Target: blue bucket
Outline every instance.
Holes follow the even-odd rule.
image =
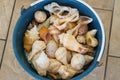
[[[28,62],[24,51],[23,44],[23,40],[24,34],[27,28],[27,26],[32,20],[34,16],[34,12],[36,12],[38,10],[44,10],[44,8],[43,7],[48,4],[52,2],[56,2],[61,5],[70,6],[78,9],[81,15],[88,16],[92,18],[93,18],[93,22],[90,24],[91,28],[97,29],[98,31],[96,36],[99,42],[98,46],[96,47],[95,52],[94,59],[88,68],[82,73],[73,77],[73,78],[70,79],[73,80],[79,80],[89,74],[93,69],[97,67],[99,63],[104,52],[105,44],[105,37],[104,28],[101,21],[99,17],[96,13],[88,4],[81,0],[38,0],[38,1],[32,4],[31,5],[27,10],[23,9],[22,9],[20,18],[18,20],[15,27],[13,35],[13,45],[14,53],[16,57],[16,58],[23,69],[29,74],[33,77],[38,80],[52,80],[49,78],[40,76],[31,66]]]

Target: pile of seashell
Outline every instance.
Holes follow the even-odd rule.
[[[38,73],[39,75],[44,76],[49,75],[56,79],[62,78],[63,79],[67,79],[71,78],[77,74],[81,73],[86,69],[84,68],[90,64],[90,63],[94,58],[94,49],[98,44],[98,42],[96,38],[95,37],[97,31],[96,29],[88,30],[89,26],[87,25],[93,21],[93,19],[92,18],[85,16],[83,16],[79,15],[79,11],[75,8],[73,8],[66,6],[61,6],[54,2],[52,2],[52,3],[45,6],[44,7],[45,10],[49,12],[50,16],[48,18],[46,12],[42,11],[36,11],[34,15],[34,19],[28,26],[28,28],[25,33],[24,40],[24,47],[28,61],[32,64]]]

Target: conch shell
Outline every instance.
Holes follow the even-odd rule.
[[[69,79],[73,77],[73,76],[78,72],[67,65],[61,65],[59,69],[58,70],[59,75],[63,78],[61,79]]]
[[[56,59],[64,64],[68,64],[67,57],[67,52],[66,48],[62,47],[60,47],[56,50],[55,55]]]
[[[55,53],[58,48],[58,47],[57,43],[53,40],[50,40],[47,45],[46,50],[47,55],[52,58],[55,58]]]
[[[71,67],[76,70],[81,70],[85,64],[85,59],[83,55],[76,53],[74,54],[73,55],[73,56],[71,60]]]
[[[31,51],[29,55],[28,53],[28,60],[31,60],[36,53],[45,49],[46,47],[46,43],[45,45],[44,41],[37,40],[33,43],[32,47],[32,51]]]
[[[33,45],[34,41],[39,39],[41,37],[38,36],[39,32],[37,31],[37,27],[35,26],[31,29],[26,31],[24,38],[24,47],[27,52],[30,52],[32,48],[32,43]]]
[[[47,56],[44,52],[40,52],[42,53],[38,53],[37,56],[36,54],[32,60],[33,65],[39,74],[43,76],[46,76],[46,73],[49,67],[49,58]]]
[[[84,47],[80,44],[78,43],[74,36],[70,34],[62,33],[63,34],[59,35],[60,43],[62,43],[64,47],[72,51],[74,51],[78,52],[82,54],[86,53],[88,50],[88,49]]]
[[[96,47],[98,44],[98,42],[96,38],[95,39],[95,35],[97,31],[98,30],[92,30],[88,32],[87,32],[86,36],[86,40],[87,44],[88,45],[92,47]]]
[[[49,65],[48,72],[56,74],[57,73],[59,68],[62,64],[58,61],[55,59],[50,59],[50,64]]]

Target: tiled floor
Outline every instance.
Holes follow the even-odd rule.
[[[120,33],[119,29],[120,29],[119,25],[120,25],[119,18],[120,20],[120,0],[83,0],[86,2],[94,8],[101,18],[103,22],[105,28],[106,34],[106,46],[104,55],[102,61],[100,62],[104,64],[103,65],[97,68],[87,76],[81,80],[120,80],[120,47],[120,41],[119,43],[120,38],[119,33]],[[31,3],[36,0],[0,0],[0,80],[35,80],[26,73],[23,70],[18,64],[18,63],[15,58],[13,51],[12,44],[12,34],[17,20],[20,15],[20,10],[23,5],[26,7],[28,7],[30,3]]]

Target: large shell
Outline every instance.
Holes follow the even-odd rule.
[[[62,33],[64,34],[59,35],[60,43],[62,43],[64,47],[72,51],[75,51],[83,54],[87,52],[89,50],[86,48],[82,46],[84,45],[79,44],[73,35],[69,34]],[[74,46],[73,47],[73,45],[74,45]]]
[[[31,60],[36,53],[45,49],[46,47],[46,43],[45,45],[44,41],[37,40],[33,43],[32,48],[32,50],[30,54],[28,54],[28,60]]]
[[[53,40],[50,40],[47,45],[46,50],[47,55],[52,58],[55,58],[55,53],[58,47],[57,43]]]
[[[96,47],[98,45],[98,41],[97,40],[94,36],[95,36],[96,31],[89,31],[88,33],[87,31],[86,38],[87,45],[88,45],[92,47]]]
[[[57,73],[59,68],[62,64],[58,61],[55,59],[50,59],[50,64],[48,70],[48,72],[56,74]]]
[[[67,52],[66,48],[62,47],[60,47],[56,50],[55,55],[56,59],[63,63],[64,64],[68,64],[67,57]]]
[[[35,58],[32,59],[32,63],[35,68],[40,75],[45,76],[46,76],[46,73],[48,69],[49,65],[49,59],[45,53],[44,52],[40,52],[42,53],[39,53],[33,57]]]
[[[37,29],[35,25],[32,29],[26,31],[24,38],[24,47],[27,52],[30,52],[32,48],[32,43],[33,45],[34,41],[39,39],[41,37],[38,36],[39,32],[38,33]]]
[[[73,54],[73,56],[71,60],[71,67],[75,69],[76,70],[81,70],[85,64],[85,59],[83,55],[76,53],[77,54]]]

